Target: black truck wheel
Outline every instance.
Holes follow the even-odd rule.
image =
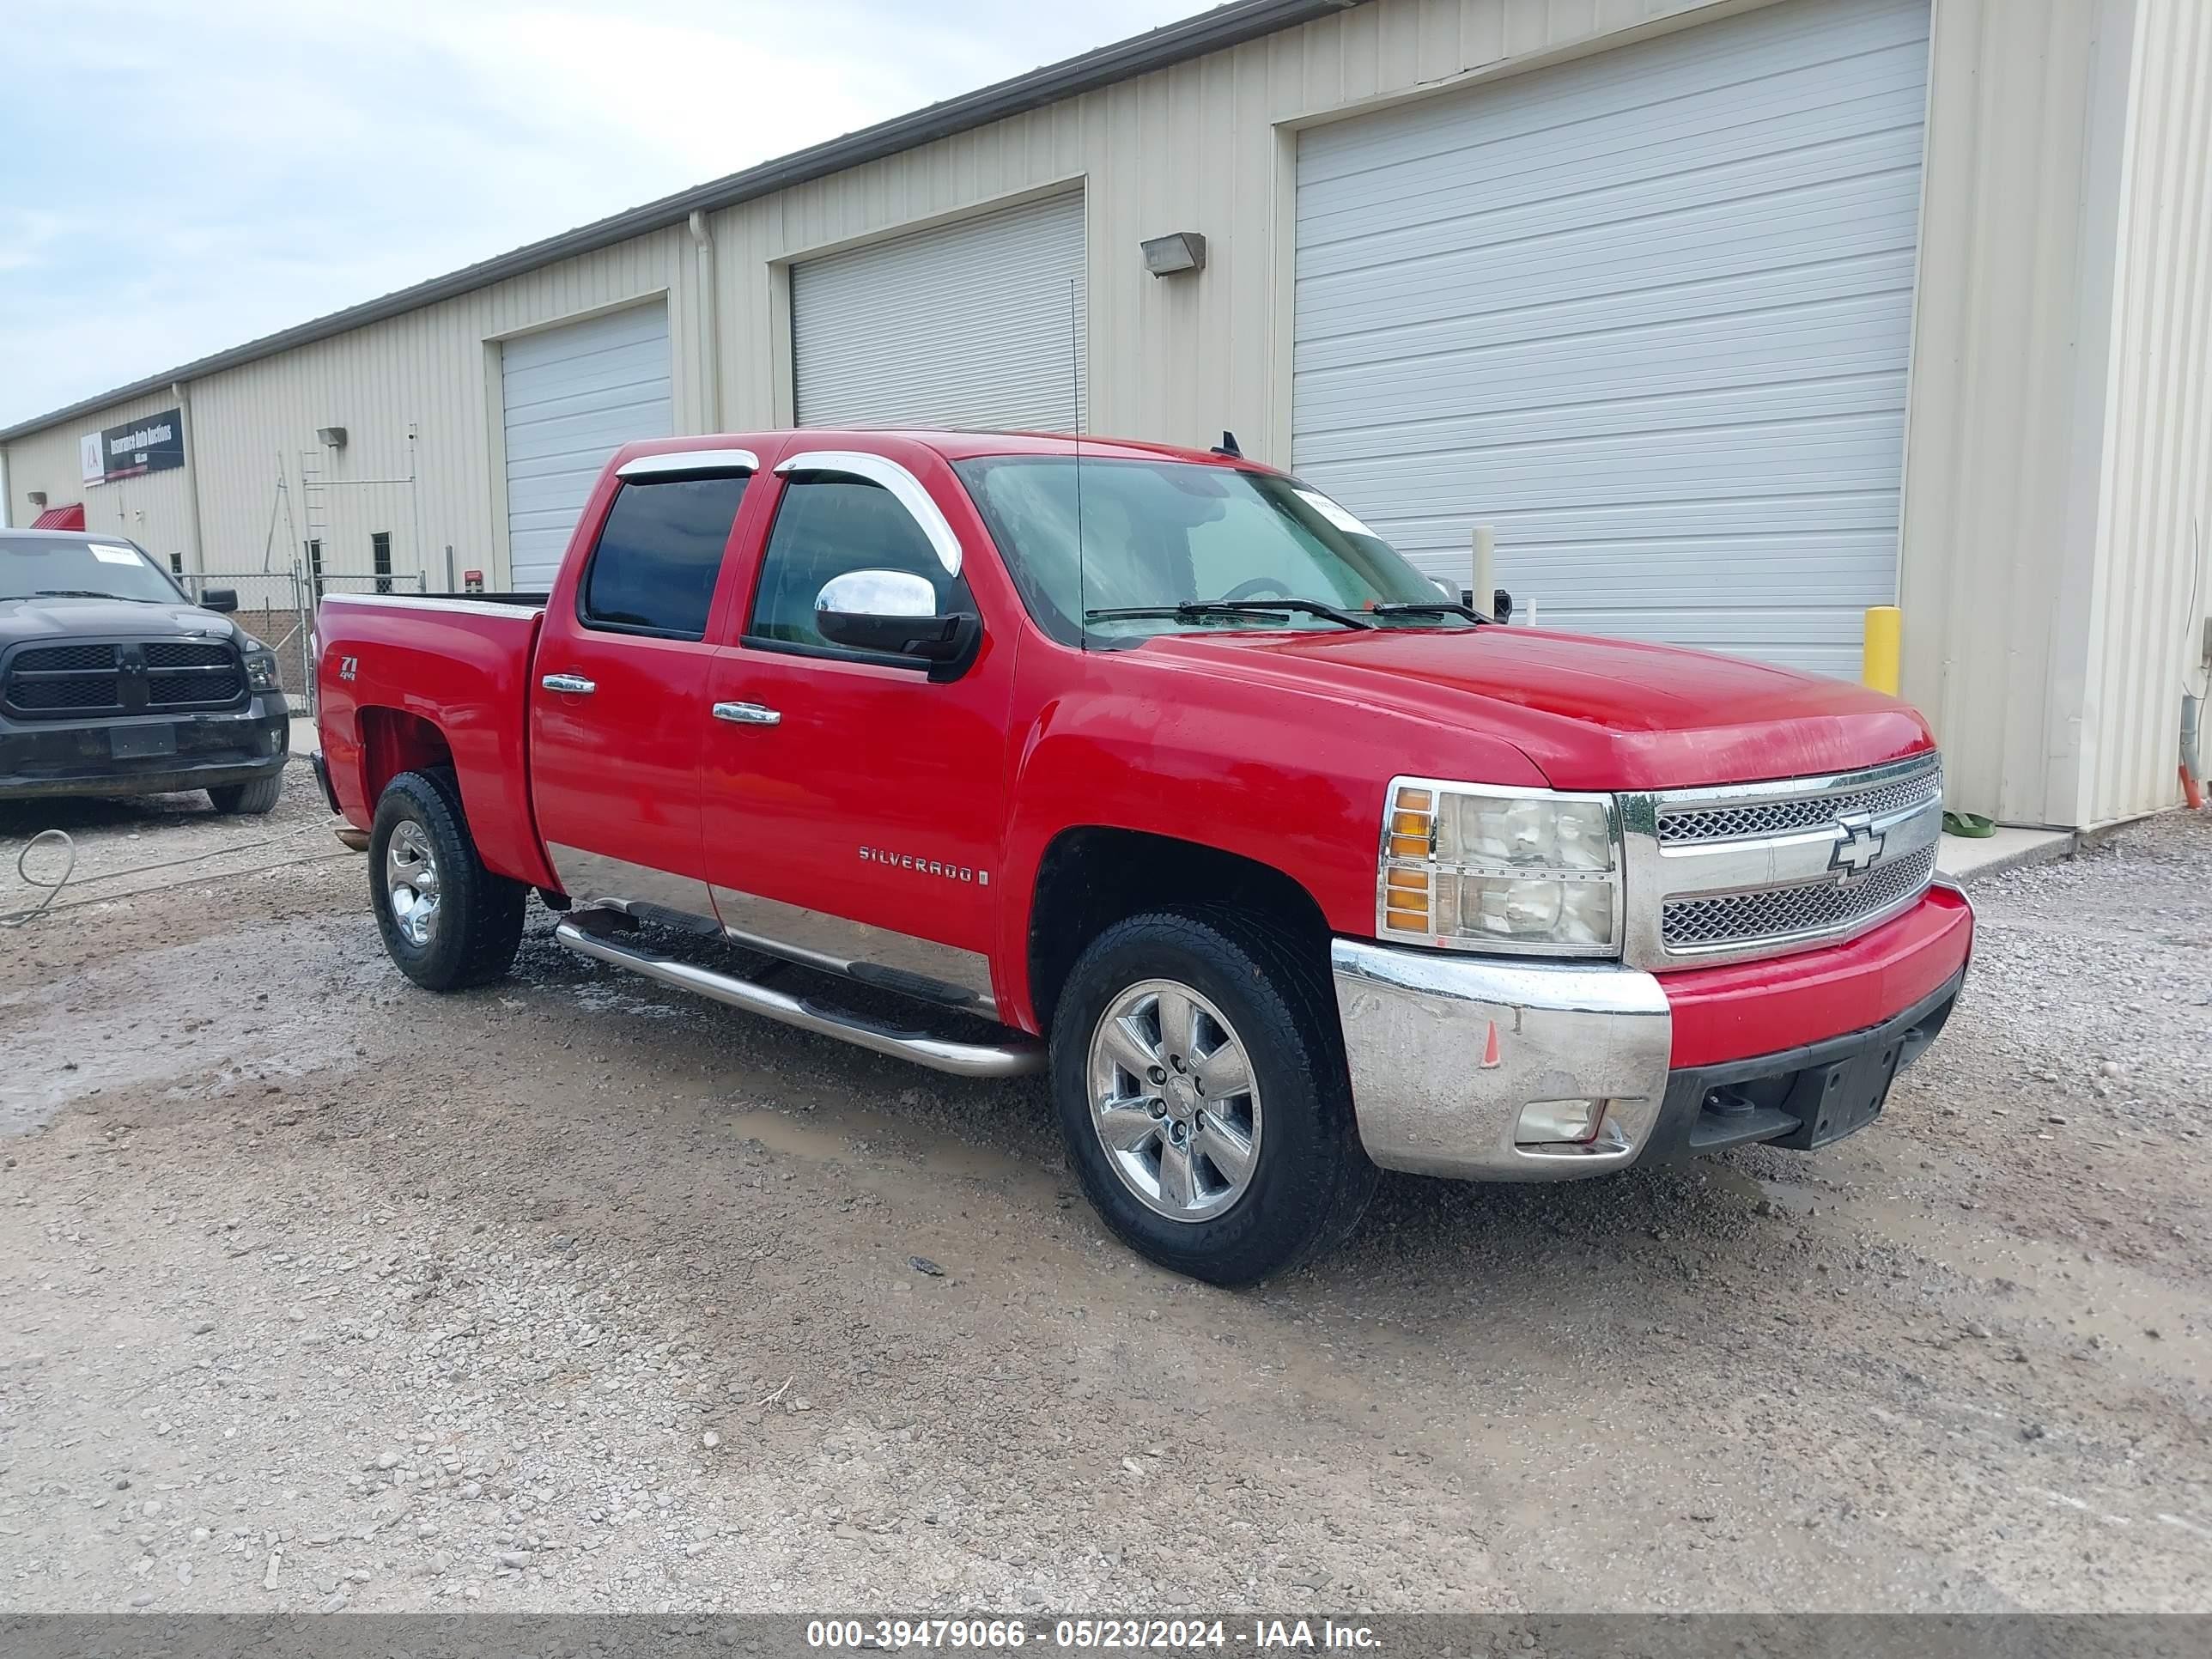
[[[1079,957],[1056,1008],[1051,1042],[1051,1082],[1066,1142],[1087,1194],[1110,1228],[1134,1249],[1168,1267],[1220,1285],[1246,1285],[1334,1247],[1351,1233],[1371,1198],[1378,1174],[1359,1145],[1334,1002],[1324,965],[1284,931],[1250,912],[1212,908],[1137,915],[1104,930]]]
[[[216,812],[225,815],[264,815],[273,810],[282,797],[283,780],[281,771],[246,783],[208,788],[207,793]]]
[[[448,772],[408,772],[392,779],[379,800],[367,851],[371,901],[386,948],[400,969],[417,984],[440,993],[481,984],[502,975],[510,965],[520,941],[527,890],[523,884],[486,870],[470,836],[455,782]]]

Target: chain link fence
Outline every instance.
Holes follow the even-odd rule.
[[[281,685],[296,714],[313,713],[313,678],[308,648],[316,605],[326,592],[427,592],[427,575],[421,572],[400,575],[329,574],[311,576],[297,562],[286,570],[177,572],[174,577],[195,602],[203,602],[209,591],[228,589],[236,598],[235,623],[269,647],[277,659]]]

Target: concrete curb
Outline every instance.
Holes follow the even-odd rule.
[[[1952,860],[1960,855],[1954,849],[1978,846],[1973,839],[1944,835],[1939,849],[1938,871],[1943,878],[1970,888],[1995,877],[2070,858],[2082,848],[2080,836],[2068,832],[2052,832],[2046,839],[1993,854],[1983,860],[1954,865]]]

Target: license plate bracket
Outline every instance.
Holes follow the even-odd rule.
[[[111,753],[113,758],[119,760],[173,756],[177,752],[176,730],[173,722],[155,725],[112,727],[110,734]]]
[[[1808,1152],[1825,1146],[1867,1127],[1881,1115],[1903,1053],[1903,1038],[1898,1035],[1843,1060],[1801,1072],[1782,1109],[1800,1118],[1798,1128],[1774,1144]]]

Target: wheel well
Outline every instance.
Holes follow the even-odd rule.
[[[1103,929],[1133,915],[1198,903],[1243,905],[1265,911],[1326,959],[1329,931],[1321,908],[1309,892],[1293,878],[1269,865],[1200,843],[1143,832],[1099,826],[1064,830],[1048,847],[1040,866],[1030,921],[1028,947],[1031,1000],[1042,1029],[1048,1031],[1061,990],[1082,949]]]
[[[364,792],[367,808],[373,814],[386,785],[402,772],[453,767],[452,750],[440,727],[423,717],[404,711],[383,708],[366,708],[357,713],[363,739]]]

